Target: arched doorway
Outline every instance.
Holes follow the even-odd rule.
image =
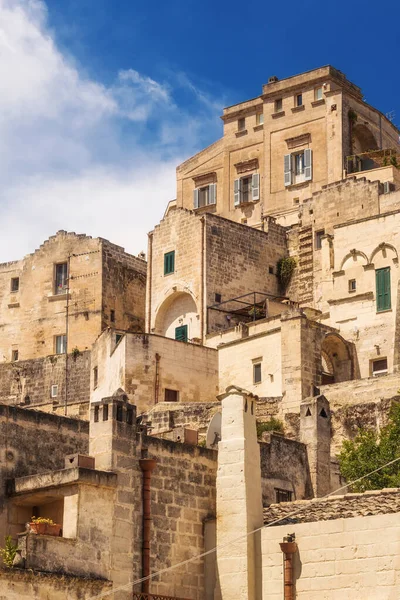
[[[338,334],[332,333],[328,333],[324,339],[321,349],[321,384],[324,385],[353,379],[353,375],[352,358],[347,343]]]
[[[155,333],[166,337],[183,341],[200,341],[200,320],[196,304],[193,298],[189,293],[183,292],[173,292],[162,304],[158,309],[155,321]]]

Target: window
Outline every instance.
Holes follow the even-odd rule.
[[[253,383],[256,384],[261,382],[262,381],[261,364],[262,363],[257,363],[253,364]]]
[[[274,274],[274,267],[270,265],[269,268],[269,274]]]
[[[58,354],[62,354],[66,353],[67,338],[66,335],[57,335],[59,336],[55,336],[55,353]]]
[[[115,310],[111,309],[110,312],[110,320],[113,324],[115,321]]]
[[[187,342],[188,340],[188,329],[187,325],[181,325],[183,326],[176,327],[175,330],[175,340]]]
[[[245,129],[245,118],[242,118],[238,119],[238,131],[244,131]]]
[[[14,293],[19,291],[19,277],[13,277],[15,278],[11,278],[11,292],[13,292]]]
[[[322,87],[319,87],[314,90],[314,95],[315,101],[318,101],[323,99],[323,91]]]
[[[99,407],[97,404],[94,408],[94,422],[98,422],[99,420]]]
[[[165,254],[164,255],[164,275],[174,273],[175,253],[175,251],[172,251]]]
[[[97,366],[93,368],[93,389],[96,389],[98,385],[98,368]]]
[[[51,394],[50,392],[51,398],[56,398],[58,395],[58,385],[54,384],[55,385],[51,385]]]
[[[214,300],[216,303],[220,303],[222,301],[222,297],[220,293],[215,293]]]
[[[104,404],[103,407],[103,421],[107,421],[108,420],[109,406],[108,404]]]
[[[390,273],[390,266],[385,268],[375,270],[376,276],[376,302],[377,312],[379,312],[391,309],[391,296]]]
[[[264,122],[264,117],[263,113],[257,113],[256,116],[256,125],[262,125]]]
[[[312,179],[312,149],[305,149],[303,151],[285,155],[284,158],[284,185],[287,186],[308,181]]]
[[[117,404],[116,411],[116,420],[120,422],[123,422],[123,408],[121,404]]]
[[[55,291],[54,289],[55,294],[60,294],[64,293],[67,289],[68,281],[68,272],[67,263],[61,263],[55,265]]]
[[[387,358],[382,359],[374,360],[372,362],[372,376],[376,377],[379,376],[387,374],[388,370],[387,362]]]
[[[257,172],[255,174],[237,179],[234,182],[234,206],[236,206],[250,202],[255,201],[260,199],[260,176]]]
[[[276,488],[275,489],[276,499],[276,503],[287,502],[291,502],[292,500],[292,492],[288,490],[284,490]]]
[[[283,102],[282,98],[278,98],[280,99],[275,100],[275,112],[281,112],[283,108]]]
[[[303,105],[302,94],[297,94],[295,98],[295,106],[298,107],[302,106]]]
[[[18,361],[18,359],[19,353],[17,349],[13,349],[15,350],[12,350],[12,362],[14,362]]]
[[[178,402],[178,399],[179,395],[178,391],[169,389],[165,389],[165,402]]]
[[[195,209],[203,207],[209,205],[216,205],[216,194],[217,184],[213,183],[206,186],[194,189],[193,196],[193,203]]]
[[[315,249],[318,250],[322,248],[322,238],[325,234],[325,232],[324,230],[320,230],[315,232]]]
[[[354,279],[352,279],[348,281],[348,288],[349,292],[355,292],[356,290],[356,280]]]

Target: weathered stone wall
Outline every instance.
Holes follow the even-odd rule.
[[[0,600],[42,600],[46,599],[57,600],[87,600],[105,593],[111,589],[111,583],[107,581],[82,578],[46,573],[15,569],[11,570],[2,570],[0,578]],[[105,597],[112,600],[114,595],[110,594]]]
[[[220,402],[212,403],[198,403],[192,404],[170,403],[157,404],[148,414],[147,418],[151,428],[151,435],[157,435],[170,432],[173,437],[175,428],[197,430],[200,442],[205,440],[208,427],[212,418],[216,412],[220,411]]]
[[[294,576],[296,588],[296,597],[300,600],[334,600],[338,598],[357,600],[361,598],[396,598],[398,594],[398,583],[400,568],[397,558],[400,551],[399,500],[399,490],[381,491],[360,494],[350,494],[341,498],[327,499],[323,501],[299,502],[269,507],[265,512],[266,523],[296,511],[296,516],[283,520],[281,525],[264,528],[262,532],[263,600],[270,600],[282,597],[283,575],[283,560],[279,544],[289,531],[295,534],[298,551],[294,556]]]
[[[53,355],[53,356],[9,363],[0,363],[0,402],[14,406],[24,404],[27,408],[32,407],[51,412],[65,409],[66,359],[65,355]],[[68,360],[67,387],[68,391],[67,404],[68,415],[75,414],[87,419],[87,412],[90,395],[90,351],[85,351],[77,355],[68,354]],[[51,398],[51,389],[54,384],[58,386],[56,397]]]

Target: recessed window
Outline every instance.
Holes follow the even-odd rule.
[[[222,297],[220,293],[215,293],[215,295],[214,299],[216,303],[220,303],[222,299]]]
[[[291,502],[292,500],[292,491],[284,490],[276,488],[275,489],[276,503],[287,502]]]
[[[390,270],[390,266],[385,268],[375,270],[376,278],[376,302],[377,312],[380,312],[391,309],[391,293]]]
[[[295,97],[295,106],[298,107],[302,106],[303,104],[303,99],[302,94],[297,94]]]
[[[103,421],[107,421],[108,420],[109,412],[109,406],[108,404],[104,404],[103,407]]]
[[[117,404],[116,411],[116,420],[120,422],[123,422],[123,408],[121,404]]]
[[[352,279],[348,281],[348,288],[349,292],[355,292],[356,290],[356,280],[354,279]]]
[[[256,384],[261,382],[262,380],[262,374],[261,367],[261,363],[254,363],[253,366],[253,383]]]
[[[388,370],[387,358],[382,358],[384,359],[373,360],[372,363],[372,376],[375,376],[374,377],[383,375],[387,374]]]
[[[293,198],[293,205],[299,205],[300,201],[301,200],[297,197],[295,198]]]
[[[164,255],[164,275],[168,275],[169,274],[174,273],[175,255],[175,251],[172,251],[165,254]]]
[[[179,392],[176,390],[169,389],[165,389],[165,394],[164,396],[165,402],[178,402],[179,400]]]
[[[260,176],[258,173],[254,173],[254,174],[234,180],[234,205],[237,206],[251,202],[256,201],[260,199]]]
[[[97,404],[94,408],[94,422],[98,422],[99,420],[99,407]]]
[[[275,104],[274,106],[275,112],[281,112],[283,107],[283,102],[282,98],[278,98],[280,99],[275,100]]]
[[[115,321],[115,310],[111,309],[110,312],[110,320],[113,324]]]
[[[322,248],[322,239],[325,234],[325,230],[320,230],[315,232],[315,249],[318,250]]]
[[[264,114],[262,113],[257,113],[256,116],[256,124],[258,125],[262,125],[264,122]]]
[[[93,389],[96,389],[98,385],[98,368],[96,365],[93,369]]]
[[[12,350],[12,362],[14,362],[18,361],[19,355],[19,351],[17,349],[13,349],[15,350]]]
[[[50,392],[51,398],[56,398],[58,395],[58,386],[57,384],[53,384],[52,386],[51,384],[51,394]]]
[[[181,325],[183,326],[176,327],[175,330],[175,340],[187,342],[188,340],[188,326],[186,325]]]
[[[284,155],[284,185],[287,186],[302,183],[306,181],[312,180],[312,149],[306,149],[302,151],[290,154]]]
[[[242,118],[238,119],[238,131],[244,131],[245,129],[245,118]]]
[[[269,268],[269,274],[274,274],[274,267],[270,265]]]
[[[322,87],[317,87],[319,88],[315,88],[314,93],[314,97],[315,101],[318,101],[323,99],[323,91]]]
[[[58,354],[62,354],[66,353],[67,341],[67,337],[64,333],[64,335],[61,335],[55,336],[55,353]]]
[[[194,189],[193,198],[193,203],[195,209],[203,207],[209,205],[216,205],[216,194],[217,184],[213,183],[206,186]]]
[[[66,262],[65,263],[55,264],[55,271],[54,294],[61,294],[66,292],[68,283],[68,266]]]
[[[19,277],[13,277],[15,278],[11,278],[11,292],[14,293],[18,292],[19,290]]]

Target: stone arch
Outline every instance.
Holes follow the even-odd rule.
[[[200,321],[197,307],[194,297],[187,291],[183,291],[176,288],[168,295],[158,308],[156,312],[155,323],[155,333],[170,338],[175,338],[175,331],[177,327],[187,326],[187,334],[188,340],[200,339]]]
[[[353,154],[361,154],[367,152],[371,150],[375,150],[379,149],[377,142],[373,134],[366,124],[358,123],[352,127],[353,147]]]
[[[321,384],[336,383],[353,379],[353,365],[352,356],[347,342],[338,334],[334,332],[328,332],[322,342],[321,351]]]
[[[387,258],[389,261],[389,257],[387,255],[389,250],[392,259],[396,262],[398,262],[398,254],[397,249],[392,245],[384,242],[380,244],[379,245],[379,246],[374,249],[371,255],[369,263],[373,263],[374,259],[379,252],[382,252],[384,258]]]
[[[365,264],[368,264],[368,259],[367,255],[363,252],[355,249],[352,249],[343,259],[341,265],[340,270],[345,270],[345,266],[347,261],[351,259],[355,262],[357,262],[357,257],[360,257],[365,260]]]

